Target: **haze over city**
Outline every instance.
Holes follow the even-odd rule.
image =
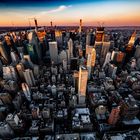
[[[99,22],[104,24],[104,26],[139,26],[140,24],[140,1],[138,0],[116,0],[118,1],[110,0],[39,0],[41,1],[33,0],[11,0],[13,1],[7,0],[2,0],[0,3],[0,26],[29,26],[29,22],[28,19],[30,18],[34,18],[34,17],[38,19],[38,24],[41,26],[46,26],[50,25],[50,21],[53,21],[55,25],[60,26],[62,25],[75,26],[79,25],[79,19],[83,19],[83,25],[86,26],[96,26],[100,23]],[[31,26],[35,24],[31,22]]]

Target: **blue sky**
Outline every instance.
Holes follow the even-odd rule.
[[[108,3],[112,2],[116,3],[115,2],[119,3],[123,2],[130,3],[140,3],[140,0],[0,0],[0,6],[6,8],[7,6],[12,8],[13,7],[17,7],[18,9],[19,5],[21,7],[34,7],[45,6],[52,7],[56,5],[67,4],[80,4],[78,5],[85,3],[104,3],[108,2]]]

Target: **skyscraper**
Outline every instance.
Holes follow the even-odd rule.
[[[94,67],[95,65],[96,56],[96,52],[95,48],[91,47],[93,46],[88,46],[87,44],[86,49],[86,55],[88,56],[89,53],[91,55],[90,60],[91,58],[91,65],[90,63],[91,67]]]
[[[86,91],[88,76],[88,72],[87,68],[83,67],[85,66],[80,66],[79,73],[79,77],[78,92],[79,100],[79,104],[84,104],[85,103]]]
[[[27,51],[33,63],[34,61],[34,63],[37,62],[37,56],[36,52],[35,54],[34,45],[30,43],[26,45]]]
[[[31,92],[27,84],[26,83],[22,83],[21,85],[22,87],[23,93],[24,91],[25,96],[28,101],[31,101]]]
[[[66,72],[67,70],[67,60],[64,59],[63,62],[63,68]]]
[[[95,40],[95,33],[92,31],[91,31],[87,34],[86,39],[86,45],[93,46],[94,46]]]
[[[79,31],[80,34],[82,30],[82,19],[80,19]]]
[[[91,52],[91,66],[94,67],[95,66],[96,56],[96,50],[93,48]]]
[[[73,57],[73,42],[71,38],[70,38],[68,42],[68,50],[70,58]]]
[[[2,42],[0,42],[0,58],[4,64],[7,64],[9,62],[8,55],[4,47]]]
[[[24,69],[24,65],[21,63],[20,63],[16,65],[16,68],[18,72],[20,79],[23,80],[24,78],[24,73],[23,75]]]
[[[87,57],[87,64],[88,74],[88,78],[90,78],[91,70],[91,54],[89,53]]]
[[[136,36],[136,32],[135,30],[131,37],[128,43],[128,46],[126,47],[126,51],[131,51],[133,48],[135,42]]]
[[[35,45],[35,49],[38,59],[38,61],[41,60],[41,56],[42,58],[41,53],[41,49],[37,35],[35,32],[30,32],[28,35],[29,43],[31,43],[34,47]]]
[[[97,55],[100,56],[102,48],[103,38],[104,40],[104,27],[98,27],[96,31],[96,37],[94,46],[96,50]]]
[[[73,70],[78,70],[78,64],[77,66],[78,60],[78,58],[74,58],[74,57],[70,59],[70,69]]]
[[[100,64],[103,65],[105,59],[110,47],[110,41],[106,42],[103,42],[101,51]]]
[[[103,69],[106,65],[107,64],[111,61],[111,52],[108,52],[106,55],[103,66]]]
[[[59,63],[58,62],[58,53],[57,42],[49,42],[49,49],[51,61],[54,61],[55,64]]]
[[[64,50],[62,50],[59,55],[59,62],[62,63],[63,63],[63,60],[66,60],[67,62],[67,52]]]
[[[27,69],[23,72],[26,83],[30,86],[34,86],[35,85],[35,81],[34,76],[32,70],[28,69]]]
[[[12,62],[14,63],[18,62],[19,58],[18,60],[18,56],[15,51],[11,51],[10,55],[11,55]]]
[[[35,26],[35,31],[37,32],[38,31],[38,27],[37,20],[38,19],[34,18]]]

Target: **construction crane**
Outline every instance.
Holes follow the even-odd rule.
[[[99,27],[103,27],[104,26],[104,22],[100,23],[102,22],[97,22],[97,24]]]
[[[28,18],[30,28],[31,30],[31,24],[30,20],[34,20],[35,24],[35,28],[36,32],[38,29],[37,20],[34,16],[34,18]]]

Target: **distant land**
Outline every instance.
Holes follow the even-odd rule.
[[[7,32],[16,31],[28,30],[36,28],[34,26],[28,27],[30,26],[13,26],[15,27],[11,26],[0,26],[0,34]],[[140,26],[105,26],[106,30],[118,30],[116,29],[121,30],[129,30],[127,29],[131,30],[135,30],[140,31]],[[56,26],[57,29],[76,29],[80,26]],[[95,28],[98,26],[83,26],[83,29],[91,28]],[[39,28],[44,27],[47,29],[51,27],[49,26],[38,26]]]

